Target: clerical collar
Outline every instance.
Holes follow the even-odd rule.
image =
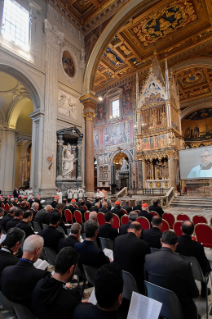
[[[29,262],[27,263],[33,264],[33,262],[31,260],[23,258],[20,258],[21,261]]]
[[[5,251],[13,254],[13,252],[7,248],[5,247],[1,248],[2,251]]]
[[[209,163],[209,164],[205,166],[201,164],[201,166],[200,164],[201,170],[208,170],[212,168],[212,162]]]

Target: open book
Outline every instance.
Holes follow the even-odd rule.
[[[103,251],[106,256],[110,259],[114,260],[113,253],[114,252],[110,249],[105,248]]]
[[[39,269],[44,270],[49,266],[49,263],[47,261],[40,259],[39,259],[33,264],[35,268]]]
[[[130,306],[128,314],[127,319],[158,319],[161,309],[162,305],[163,304],[153,299],[147,297],[143,295],[133,292],[131,299]]]

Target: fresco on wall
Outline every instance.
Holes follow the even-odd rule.
[[[74,77],[75,73],[75,67],[73,59],[71,55],[68,51],[64,51],[63,54],[62,59],[62,63],[64,70],[69,77]]]
[[[206,119],[212,117],[212,108],[204,108],[206,109],[201,109],[194,112],[188,115],[185,119],[186,120],[192,120],[196,121],[197,120],[201,120]]]
[[[106,113],[107,113],[106,109],[106,105],[102,103],[103,104],[100,104],[96,105],[95,111],[96,115],[94,123],[94,125],[97,124],[97,125],[104,124],[106,121]]]
[[[168,139],[166,134],[159,136],[155,136],[147,138],[143,138],[142,141],[142,151],[147,150],[151,150],[163,148],[168,147]]]
[[[122,122],[119,122],[114,124],[110,124],[105,127],[104,128],[104,146],[107,146],[120,145],[128,142],[129,138],[129,129],[128,122],[126,121]]]
[[[133,83],[129,82],[125,85],[124,84],[123,91],[123,115],[131,115],[133,112],[132,95],[132,84]]]

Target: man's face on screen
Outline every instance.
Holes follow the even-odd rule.
[[[211,160],[211,156],[208,151],[203,151],[205,152],[201,153],[200,157],[201,159],[201,163],[206,166],[207,165],[209,164]]]

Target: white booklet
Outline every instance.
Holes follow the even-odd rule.
[[[93,304],[94,305],[98,304],[97,303],[97,301],[95,295],[95,288],[94,288],[89,298],[88,302]]]
[[[114,252],[110,249],[105,248],[103,251],[106,256],[110,259],[114,260],[113,253]]]
[[[143,295],[133,292],[131,299],[130,306],[128,314],[127,319],[158,319],[161,309],[162,305],[163,304],[153,299],[147,297]]]
[[[35,268],[39,269],[44,270],[49,266],[49,263],[47,261],[40,259],[39,259],[33,264]]]
[[[0,243],[1,243],[5,240],[6,236],[6,234],[2,234],[0,239]]]

